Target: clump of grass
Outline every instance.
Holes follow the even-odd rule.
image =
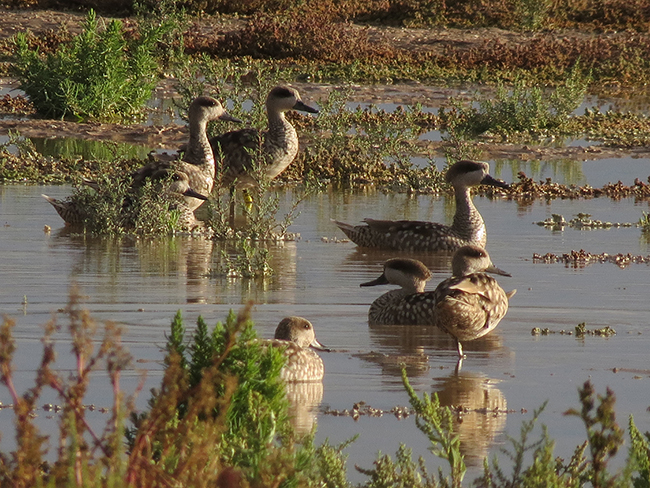
[[[36,50],[30,49],[26,33],[18,33],[15,38],[15,56],[14,73],[20,81],[20,88],[25,92],[40,114],[51,117],[75,116],[79,118],[116,119],[127,119],[141,114],[145,103],[150,97],[157,80],[156,62],[152,54],[161,33],[154,30],[140,31],[138,37],[127,41],[121,21],[113,20],[107,25],[98,19],[91,9],[83,25],[83,31],[69,43],[59,45],[55,52],[43,56]]]
[[[397,454],[397,462],[393,462],[389,456],[380,456],[374,469],[370,470],[357,469],[371,478],[368,484],[364,485],[370,488],[376,488],[393,486],[404,487],[435,487],[440,486],[454,488],[461,488],[466,469],[463,455],[460,450],[460,437],[454,433],[454,415],[449,407],[441,406],[437,394],[428,395],[425,393],[421,399],[411,386],[407,378],[406,369],[402,367],[402,380],[409,397],[409,401],[416,413],[416,426],[429,440],[431,444],[429,450],[436,456],[446,461],[450,470],[449,475],[444,476],[442,468],[439,472],[438,479],[428,474],[424,459],[420,458],[417,464],[413,462],[410,449],[402,444]]]
[[[624,432],[616,422],[615,409],[614,411],[615,397],[613,391],[607,388],[605,396],[598,395],[599,404],[594,412],[596,396],[595,390],[590,381],[586,381],[579,391],[580,400],[582,407],[580,411],[573,409],[568,410],[565,414],[578,417],[582,420],[586,427],[589,450],[591,457],[589,477],[594,487],[614,486],[625,475],[609,475],[607,468],[608,462],[618,451],[622,447],[624,440]]]
[[[587,80],[581,73],[579,66],[575,66],[563,87],[558,87],[549,97],[537,86],[529,87],[522,81],[517,81],[509,90],[504,84],[499,84],[494,97],[479,101],[479,108],[465,107],[459,100],[451,100],[452,110],[441,110],[441,117],[446,125],[454,128],[454,130],[469,137],[473,137],[483,134],[502,136],[506,138],[517,134],[530,136],[541,135],[549,131],[556,132],[564,127],[572,113],[582,101],[586,92]]]
[[[20,395],[13,382],[13,362],[16,346],[12,333],[15,323],[6,317],[0,328],[0,381],[8,390],[11,396],[16,423],[16,451],[0,454],[0,485],[13,487],[54,486],[81,486],[90,486],[90,481],[106,480],[108,486],[116,486],[122,479],[127,464],[122,439],[122,429],[125,417],[133,407],[133,397],[127,397],[120,391],[120,373],[132,360],[121,344],[121,329],[108,322],[104,328],[104,337],[97,348],[96,344],[97,326],[88,313],[79,309],[79,293],[73,287],[65,313],[68,315],[72,357],[76,360],[76,367],[64,375],[54,369],[55,355],[54,335],[63,329],[53,319],[44,326],[42,361],[37,369],[34,386]],[[91,374],[97,370],[100,364],[104,364],[114,392],[111,414],[103,432],[96,432],[86,418],[84,399],[88,391]],[[59,446],[53,463],[44,462],[48,438],[40,433],[34,422],[34,413],[46,387],[56,392],[62,404],[58,433]]]
[[[649,232],[650,230],[650,213],[642,212],[643,216],[639,219],[638,224],[641,228],[643,232]]]
[[[128,234],[151,235],[166,235],[188,230],[182,227],[179,210],[176,209],[177,197],[170,194],[166,190],[171,181],[154,182],[148,181],[141,188],[133,189],[130,175],[111,174],[100,176],[92,188],[86,185],[80,185],[71,196],[63,201],[78,209],[83,231],[98,235],[121,235]]]

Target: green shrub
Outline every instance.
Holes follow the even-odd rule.
[[[154,88],[157,80],[157,65],[152,53],[161,34],[159,29],[140,30],[137,35],[127,40],[121,21],[113,20],[106,27],[91,9],[83,25],[83,31],[68,44],[61,44],[55,52],[44,56],[29,48],[27,34],[21,33],[15,36],[15,56],[14,73],[20,80],[20,88],[24,90],[38,112],[44,116],[53,117],[75,116],[79,118],[114,119],[123,119],[140,115]]]
[[[546,131],[559,131],[566,125],[573,110],[577,108],[584,98],[589,78],[581,74],[580,67],[577,63],[562,86],[558,86],[552,93],[547,95],[539,86],[529,87],[527,83],[517,80],[510,89],[501,83],[497,86],[496,93],[493,97],[479,101],[479,108],[465,106],[458,100],[451,100],[452,110],[441,110],[440,116],[445,124],[462,135],[473,137],[482,134],[507,136],[517,134],[537,135]]]

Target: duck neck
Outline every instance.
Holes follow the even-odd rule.
[[[292,162],[298,151],[298,139],[296,130],[286,118],[284,112],[269,112],[268,117],[269,124],[265,142],[265,148],[271,158],[274,174],[268,174],[269,177],[274,178]]]
[[[469,187],[454,187],[455,193],[456,209],[452,229],[461,237],[470,241],[485,242],[485,228],[483,219],[473,203]]]
[[[214,156],[207,134],[207,120],[190,120],[189,129],[189,142],[187,148],[186,159],[189,163],[202,166],[205,165],[211,167],[214,172]]]

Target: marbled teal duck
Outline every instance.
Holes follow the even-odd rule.
[[[508,309],[510,298],[515,294],[516,289],[506,293],[489,273],[510,276],[510,274],[494,266],[486,250],[480,247],[472,245],[461,247],[452,257],[452,276],[439,284],[434,292],[435,298],[435,325],[456,338],[459,357],[464,357],[461,342],[477,339],[491,332],[505,315]]]
[[[465,245],[471,244],[484,247],[486,243],[486,229],[483,219],[473,203],[470,192],[471,187],[482,184],[505,188],[508,184],[489,176],[489,163],[464,160],[451,165],[446,174],[446,181],[452,185],[455,193],[456,209],[453,224],[449,226],[431,222],[402,220],[396,221],[364,219],[365,224],[355,226],[337,221],[333,221],[357,245],[363,247],[419,252],[444,251],[453,251]]]
[[[276,86],[269,93],[266,100],[266,106],[268,121],[268,129],[261,133],[257,129],[249,128],[225,133],[210,139],[217,160],[222,159],[220,174],[221,178],[221,186],[228,187],[235,185],[239,188],[254,186],[257,178],[253,174],[253,163],[251,155],[260,150],[264,159],[261,162],[263,175],[269,179],[275,178],[291,164],[297,154],[299,147],[297,132],[285,116],[285,112],[292,110],[301,111],[318,114],[318,110],[305,104],[296,89],[288,86]]]
[[[398,285],[402,288],[392,290],[382,295],[372,303],[369,311],[368,318],[370,325],[415,325],[421,323],[425,323],[430,320],[428,309],[409,310],[406,298],[418,294],[424,294],[426,282],[431,279],[431,274],[428,268],[419,260],[404,258],[394,258],[387,261],[384,265],[383,273],[376,279],[359,285],[363,287],[387,284]]]
[[[281,378],[288,382],[321,381],[324,375],[324,366],[322,360],[310,347],[320,350],[328,350],[316,339],[313,325],[307,320],[301,317],[291,316],[283,319],[276,328],[274,339],[270,342],[277,347],[286,347],[284,353],[288,359],[281,372]]]
[[[189,141],[185,148],[183,160],[171,162],[154,160],[133,173],[132,188],[139,188],[148,180],[168,178],[170,173],[180,172],[185,173],[188,177],[190,187],[199,194],[210,195],[214,185],[215,162],[214,155],[207,134],[207,124],[211,121],[217,120],[238,122],[242,121],[231,116],[224,108],[220,102],[211,97],[201,96],[192,101],[188,110],[189,132]],[[186,203],[192,212],[201,205],[204,201],[191,197],[185,197]]]
[[[447,332],[456,339],[459,356],[463,357],[461,341],[468,341],[482,337],[494,329],[507,311],[509,298],[515,294],[516,290],[506,294],[494,278],[486,273],[490,273],[511,276],[492,264],[487,251],[476,245],[467,245],[457,250],[452,259],[452,277],[441,282],[434,291],[424,291],[424,286],[430,275],[424,265],[417,260],[397,258],[386,261],[383,274],[377,279],[360,286],[371,286],[388,283],[400,285],[401,289],[387,292],[372,303],[369,313],[369,325],[434,325]]]
[[[206,133],[208,121],[218,120],[241,122],[228,114],[219,101],[211,97],[203,96],[195,99],[190,105],[188,113],[189,123],[189,140],[183,160],[174,162],[153,160],[132,174],[131,188],[135,190],[143,186],[147,181],[162,182],[172,180],[167,190],[161,184],[161,190],[176,198],[181,195],[185,203],[177,207],[181,212],[182,221],[194,221],[193,213],[207,198],[214,184],[214,156]],[[68,225],[83,225],[87,215],[84,208],[80,206],[73,200],[59,200],[43,195]],[[84,184],[98,189],[97,183],[85,179]],[[186,211],[193,212],[191,217]]]

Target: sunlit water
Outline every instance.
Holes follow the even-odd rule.
[[[223,245],[208,240],[183,237],[160,239],[101,239],[66,235],[60,219],[40,194],[61,198],[71,194],[71,187],[0,186],[0,312],[16,320],[15,380],[20,391],[30,388],[40,358],[42,326],[66,305],[72,282],[79,284],[85,306],[100,325],[109,320],[124,326],[124,340],[136,360],[122,378],[125,392],[135,391],[145,370],[147,380],[136,404],[145,409],[149,389],[160,384],[162,349],[173,316],[180,308],[190,331],[200,314],[212,325],[250,300],[254,301],[253,317],[260,336],[270,338],[281,317],[300,314],[313,322],[319,339],[335,351],[321,354],[326,370],[317,424],[317,441],[342,442],[359,433],[359,439],[348,448],[351,480],[365,479],[352,466],[371,467],[378,451],[393,455],[402,442],[436,466],[412,417],[401,421],[389,414],[379,418],[334,417],[324,411],[351,409],[358,401],[383,410],[409,405],[400,378],[399,362],[405,362],[411,383],[419,393],[437,392],[444,404],[462,405],[471,409],[510,410],[509,414],[468,413],[457,426],[470,470],[467,481],[479,474],[483,457],[506,445],[508,435],[517,437],[522,421],[531,419],[532,411],[549,401],[541,419],[556,442],[555,454],[567,458],[586,437],[580,420],[562,414],[578,404],[577,389],[589,378],[601,394],[608,385],[617,393],[618,422],[625,427],[631,413],[642,432],[650,429],[649,361],[647,351],[650,345],[650,271],[646,264],[633,264],[623,270],[611,263],[575,268],[561,264],[533,264],[532,253],[561,253],[582,249],[591,252],[650,254],[649,239],[637,227],[594,231],[552,231],[534,224],[557,212],[567,219],[584,212],[602,221],[636,222],[650,204],[627,199],[559,200],[522,205],[506,200],[475,199],[488,227],[488,249],[496,265],[512,273],[512,278],[498,278],[505,290],[518,289],[507,315],[491,335],[463,346],[468,356],[457,374],[454,342],[442,333],[425,327],[367,327],[367,313],[370,303],[389,288],[359,288],[359,284],[379,276],[384,261],[397,253],[361,253],[354,244],[334,242],[344,236],[329,219],[358,222],[365,217],[427,220],[450,223],[455,209],[449,199],[426,196],[412,197],[372,191],[319,193],[306,201],[290,230],[301,234],[301,240],[271,247],[272,278],[264,281],[231,280],[215,273]],[[650,171],[648,160],[627,158],[592,161],[490,161],[493,174],[509,182],[521,171],[538,180],[550,178],[560,183],[599,186],[620,180],[630,186],[636,177],[646,182]],[[130,149],[104,143],[82,144],[75,141],[35,140],[40,151],[53,155],[96,157]],[[618,333],[610,338],[558,335],[532,337],[532,327],[570,330],[583,321],[589,329],[611,326]],[[423,109],[434,112],[451,96],[475,97],[471,90],[436,90],[422,91]],[[85,403],[108,407],[112,404],[111,389],[103,372],[96,375]],[[428,289],[448,275],[449,256],[419,256],[435,273]],[[3,408],[0,412],[3,450],[12,448],[13,412]],[[74,367],[65,332],[58,335],[58,365],[64,372]],[[637,103],[588,97],[581,108],[629,108]],[[380,105],[389,112],[405,102],[399,88],[388,88],[374,103],[392,99],[396,103]],[[36,423],[47,433],[55,432],[57,414],[40,411]],[[98,431],[108,415],[96,411],[87,413]],[[164,124],[171,120],[164,110],[149,122]],[[46,392],[40,403],[61,403],[52,392]],[[0,389],[0,403],[12,403],[6,389]],[[439,141],[442,135],[434,130],[421,137]],[[293,195],[282,192],[284,207],[289,208]],[[149,149],[133,147],[133,156],[142,157]],[[349,108],[366,103],[354,97]],[[571,145],[593,144],[579,140],[565,142]],[[67,319],[59,313],[58,320],[65,327]]]
[[[495,264],[513,275],[498,278],[505,290],[518,289],[508,313],[494,332],[484,339],[464,344],[467,355],[459,374],[455,372],[456,360],[454,342],[440,332],[420,327],[367,327],[368,305],[388,288],[359,288],[359,284],[379,276],[383,261],[397,253],[361,253],[354,244],[332,242],[344,236],[329,219],[357,222],[366,217],[452,222],[453,204],[447,198],[411,197],[372,191],[343,193],[330,191],[308,198],[290,230],[301,234],[300,240],[271,248],[273,277],[261,283],[214,276],[222,245],[198,238],[140,239],[102,239],[67,236],[58,216],[39,194],[62,197],[71,193],[71,187],[0,186],[0,312],[17,320],[16,382],[21,391],[30,386],[40,357],[41,326],[66,304],[71,283],[79,284],[86,306],[100,325],[109,319],[124,326],[124,340],[137,362],[122,380],[125,391],[134,391],[144,369],[148,377],[137,406],[145,408],[149,388],[159,384],[161,351],[173,315],[180,308],[191,330],[200,314],[212,325],[251,299],[255,302],[253,317],[260,336],[270,338],[281,317],[300,314],[313,322],[319,340],[335,351],[321,354],[326,370],[316,441],[341,442],[358,433],[360,438],[348,448],[351,479],[365,480],[352,466],[371,467],[378,450],[392,455],[403,442],[434,465],[424,437],[416,428],[413,417],[400,421],[390,414],[377,418],[336,417],[322,413],[327,409],[344,410],[361,401],[383,410],[409,405],[400,378],[399,361],[406,361],[411,382],[418,392],[437,392],[444,403],[476,408],[509,409],[509,414],[468,414],[458,426],[470,470],[467,480],[479,474],[483,457],[506,443],[506,435],[517,436],[522,421],[530,418],[534,409],[549,401],[541,419],[556,442],[556,454],[567,458],[585,437],[581,421],[562,413],[578,404],[577,388],[590,378],[600,394],[609,386],[617,393],[618,421],[625,426],[631,413],[642,431],[650,430],[649,362],[650,272],[646,264],[633,264],[623,270],[608,262],[577,269],[560,264],[533,264],[532,253],[585,251],[650,255],[648,240],[637,227],[607,230],[555,232],[533,224],[558,212],[568,219],[581,211],[603,221],[636,222],[649,205],[628,199],[537,202],[526,206],[505,200],[474,199],[488,227],[488,249]],[[563,174],[597,186],[625,174],[629,185],[634,176],[646,180],[650,167],[636,166],[631,170],[602,164],[595,172],[587,161],[569,169],[553,168],[540,169],[540,176]],[[591,329],[611,326],[618,333],[610,338],[557,335],[532,337],[532,327],[572,330],[582,321]],[[112,392],[103,374],[99,374],[85,402],[110,407]],[[448,275],[449,256],[420,256],[435,274],[428,289]],[[59,335],[58,364],[63,369],[74,367],[64,333]],[[12,410],[0,410],[4,449],[11,446]],[[492,165],[496,174],[509,182],[519,169],[510,164]],[[38,424],[47,432],[53,431],[57,415],[39,411]],[[88,413],[97,425],[108,416],[97,412]],[[12,403],[6,389],[1,389],[0,402]],[[290,191],[281,194],[285,208],[292,200]],[[59,401],[48,392],[41,403]],[[44,225],[52,226],[51,234],[43,233]]]

